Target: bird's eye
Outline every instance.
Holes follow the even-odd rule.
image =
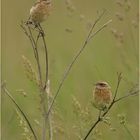
[[[98,84],[101,86],[105,86],[105,84],[103,83]]]

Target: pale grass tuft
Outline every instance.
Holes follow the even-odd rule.
[[[109,126],[111,126],[111,122],[110,117],[104,117],[103,116],[102,121]]]
[[[123,5],[125,4],[121,1],[120,0],[116,1],[116,4],[121,7],[125,6]]]
[[[27,93],[22,89],[17,89],[16,92],[17,92],[24,97],[27,97]]]
[[[67,14],[70,18],[72,16],[76,9],[74,5],[73,5],[71,0],[65,0],[66,10],[67,8],[68,14]]]
[[[121,124],[125,124],[126,122],[126,115],[124,114],[118,114],[117,116],[119,120],[120,125]]]
[[[131,10],[131,2],[128,0],[127,0],[125,4],[125,9],[127,12]]]
[[[124,42],[124,33],[122,32],[117,31],[117,30],[113,28],[112,27],[111,32],[114,37],[119,43],[121,46]]]
[[[23,64],[25,72],[26,75],[29,80],[37,84],[38,86],[38,80],[34,69],[33,68],[31,63],[29,59],[23,55],[22,56]]]
[[[72,33],[74,31],[72,29],[67,27],[65,30],[67,33]]]
[[[79,116],[82,112],[81,105],[77,99],[73,96],[72,101],[73,99],[73,109],[74,113],[78,115],[79,113]]]
[[[28,127],[26,122],[17,110],[16,111],[17,117],[19,121],[19,126],[21,127],[23,132],[20,134],[22,135],[24,140],[32,140],[32,136],[30,131]]]
[[[110,131],[115,132],[117,131],[116,128],[110,127]]]
[[[124,19],[124,15],[122,13],[118,12],[116,13],[116,17],[117,17],[119,21],[123,21]]]
[[[67,10],[71,13],[73,13],[75,10],[75,8],[71,1],[72,0],[66,0],[65,2]]]
[[[53,130],[55,134],[65,134],[65,132],[63,128],[61,126],[55,125],[53,129],[55,130]]]
[[[94,134],[95,139],[101,138],[102,134],[101,131],[100,131],[97,129],[95,129]]]
[[[36,125],[41,126],[41,124],[36,118],[34,121]]]
[[[82,21],[86,18],[85,17],[82,13],[80,16],[80,21]]]
[[[81,119],[84,124],[88,124],[90,121],[92,114],[91,116],[91,111],[88,105],[86,107],[82,107],[80,103],[76,98],[76,97],[73,96],[72,98],[73,102],[73,111],[76,115],[76,116],[80,118],[78,119]]]

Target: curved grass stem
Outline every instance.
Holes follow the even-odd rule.
[[[24,118],[30,129],[34,137],[34,140],[38,140],[38,139],[34,130],[27,116],[21,108],[16,101],[12,96],[9,91],[4,84],[3,86],[2,84],[2,88],[4,92],[10,99],[15,105],[20,112]]]
[[[73,57],[72,61],[66,69],[66,71],[65,71],[61,81],[60,82],[57,90],[52,100],[52,102],[49,109],[48,110],[48,111],[46,116],[47,120],[50,113],[54,103],[64,83],[64,82],[68,76],[70,72],[70,71],[77,60],[86,47],[91,38],[92,38],[98,33],[104,29],[110,22],[109,22],[110,20],[107,22],[105,24],[92,34],[93,30],[96,25],[100,20],[105,13],[105,10],[95,21],[92,26],[82,46],[78,51],[74,57]]]

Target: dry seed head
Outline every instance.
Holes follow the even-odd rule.
[[[115,29],[111,29],[111,32],[116,39],[118,42],[119,40],[120,45],[122,45],[124,41],[124,33],[123,32],[119,32]]]
[[[54,133],[58,133],[61,134],[59,133],[64,134],[65,133],[64,129],[60,126],[56,125],[54,128]]]
[[[25,72],[26,75],[29,80],[35,82],[37,85],[38,83],[38,82],[35,71],[32,66],[30,60],[29,62],[29,58],[28,60],[23,54],[22,58],[23,60],[23,64]]]
[[[92,21],[90,20],[88,20],[86,24],[87,30],[89,30],[92,26]]]
[[[116,131],[116,128],[114,128],[110,127],[110,130],[114,132]]]
[[[111,31],[111,32],[114,36],[115,37],[117,38],[118,37],[117,30],[112,28]]]
[[[119,114],[116,116],[118,116],[120,124],[125,124],[126,122],[126,118],[125,114]]]
[[[65,0],[66,5],[71,5],[71,1],[69,0]]]
[[[24,131],[20,134],[24,137],[25,140],[31,140],[32,138],[31,132],[30,131],[25,120],[23,118],[18,111],[17,109],[16,111],[17,117],[19,121],[19,125],[22,129]]]
[[[65,2],[67,10],[69,11],[69,14],[72,14],[76,9],[74,5],[72,4],[71,0],[66,0]]]
[[[121,7],[124,5],[122,1],[119,0],[115,3]]]
[[[71,28],[67,28],[64,30],[68,33],[72,33],[73,32]]]
[[[139,27],[138,26],[138,24],[136,20],[132,20],[132,24],[134,27],[135,28]]]
[[[104,117],[102,121],[106,124],[110,126],[111,126],[111,122],[110,119],[105,118]]]
[[[35,119],[34,121],[38,126],[42,126],[41,125],[39,121]]]
[[[19,89],[15,91],[17,91],[17,92],[25,97],[27,97],[27,93],[22,89]]]
[[[74,97],[73,98],[73,103],[74,111],[77,115],[78,112],[79,116],[82,112],[81,105],[78,100]]]
[[[124,20],[124,16],[120,13],[118,12],[117,11],[116,16],[118,19],[118,20],[123,21]]]
[[[139,13],[137,13],[135,19],[132,20],[132,24],[135,28],[139,27]]]
[[[124,5],[125,3],[125,11],[128,12],[130,11],[131,7],[131,2],[129,0],[125,0]]]
[[[97,129],[95,129],[94,134],[96,137],[101,137],[102,135],[102,133]]]
[[[86,18],[85,17],[84,15],[80,15],[80,21],[82,21]]]

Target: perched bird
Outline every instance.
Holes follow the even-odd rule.
[[[37,0],[37,1],[32,7],[30,10],[30,14],[29,21],[34,23],[35,25],[39,24],[45,20],[49,15],[51,10],[52,5],[51,0]]]
[[[95,85],[93,92],[93,105],[98,109],[101,111],[105,111],[108,107],[112,99],[112,95],[111,88],[107,82],[106,82],[100,81],[102,82],[97,82]]]

